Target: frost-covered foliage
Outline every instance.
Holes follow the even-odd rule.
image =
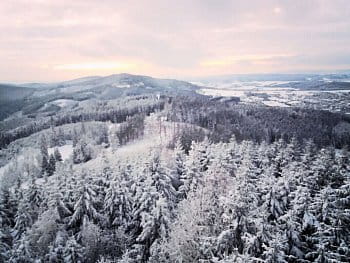
[[[231,105],[221,105],[216,112],[208,112],[217,104],[210,104],[207,99],[181,102],[181,99],[143,96],[111,101],[88,101],[79,103],[79,109],[59,113],[50,120],[44,119],[35,126],[21,127],[13,138],[8,133],[3,145],[11,144],[1,152],[1,161],[8,164],[0,169],[0,262],[217,262],[347,262],[350,257],[350,164],[348,151],[326,146],[332,137],[327,137],[327,142],[302,141],[303,134],[319,134],[319,130],[297,130],[294,139],[287,126],[278,127],[269,120],[261,127],[253,120],[261,115],[254,108],[244,107],[231,112]],[[268,114],[286,115],[289,119],[301,115],[306,119],[310,118],[305,111],[287,112],[265,110]],[[332,132],[324,121],[331,117],[325,113],[319,121]],[[59,150],[65,147],[71,149],[71,157]],[[151,116],[148,114],[159,110],[165,110]],[[346,135],[341,142],[346,145]],[[312,123],[304,127],[313,128]]]
[[[349,152],[345,150],[336,153],[330,148],[318,151],[310,141],[301,146],[294,140],[288,144],[281,140],[269,145],[265,143],[255,144],[249,141],[238,142],[233,138],[227,143],[212,144],[207,140],[193,143],[187,156],[180,142],[176,143],[174,154],[165,161],[161,159],[159,151],[154,151],[143,161],[136,163],[131,160],[119,162],[117,156],[113,159],[102,156],[101,165],[93,170],[77,169],[72,159],[64,162],[57,160],[56,169],[49,178],[35,179],[42,175],[33,168],[25,171],[16,184],[3,186],[0,197],[0,262],[30,262],[34,257],[44,262],[268,262],[346,262],[350,256],[349,242],[350,232],[350,173]],[[45,156],[46,150],[43,142],[42,151]]]
[[[163,109],[165,102],[163,98],[159,99],[152,95],[146,96],[130,96],[119,100],[101,101],[88,100],[83,103],[79,107],[72,109],[60,111],[54,115],[46,116],[39,116],[30,122],[11,130],[0,132],[0,149],[7,147],[10,143],[27,136],[34,134],[51,127],[61,126],[64,124],[78,123],[86,121],[90,121],[120,123],[124,122],[129,117],[139,114],[149,114]],[[63,135],[62,130],[57,129],[57,131],[54,130],[56,136],[50,141],[54,144],[61,141],[59,135]]]

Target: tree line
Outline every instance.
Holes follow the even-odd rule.
[[[344,146],[350,146],[350,119],[347,115],[333,113],[326,111],[297,108],[286,108],[272,107],[238,104],[230,102],[224,102],[213,99],[209,97],[175,97],[172,101],[167,117],[170,121],[191,123],[210,130],[210,139],[216,142],[223,141],[228,141],[234,134],[238,141],[247,140],[252,140],[256,142],[266,141],[270,143],[278,140],[282,137],[285,141],[289,141],[295,137],[300,143],[305,139],[312,139],[317,146],[321,147],[331,145],[341,149]]]
[[[350,230],[350,173],[349,152],[345,150],[335,152],[333,148],[318,149],[312,141],[306,141],[301,144],[294,138],[288,143],[281,139],[270,144],[247,141],[238,142],[234,137],[226,143],[213,143],[206,139],[201,142],[193,142],[187,155],[178,139],[171,159],[162,160],[160,152],[153,152],[142,160],[132,160],[121,163],[117,156],[110,158],[103,155],[99,166],[92,170],[76,170],[73,161],[57,162],[54,174],[47,180],[39,181],[29,169],[20,173],[12,188],[1,188],[0,201],[0,261],[9,262],[222,262],[346,262],[350,256],[349,244]],[[29,179],[25,182],[22,175],[27,175]]]
[[[87,121],[100,121],[105,122],[109,121],[113,123],[118,123],[125,122],[128,117],[138,114],[142,113],[148,115],[153,112],[163,110],[165,102],[162,100],[157,101],[139,106],[123,108],[110,108],[106,110],[103,110],[103,105],[101,109],[95,109],[90,112],[85,111],[81,112],[63,112],[49,118],[44,118],[34,121],[29,124],[22,126],[8,132],[0,132],[0,149],[5,147],[12,142],[16,140],[30,135],[45,129],[71,123],[77,123]]]

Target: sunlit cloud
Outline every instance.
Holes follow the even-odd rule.
[[[248,62],[254,64],[263,64],[267,63],[271,64],[271,61],[278,59],[287,58],[295,56],[295,54],[250,54],[246,55],[241,55],[224,57],[224,58],[210,60],[206,60],[200,63],[201,66],[205,67],[209,67],[226,66],[242,62]]]
[[[96,73],[100,75],[125,72],[163,77],[181,77],[218,74],[262,72],[299,72],[305,69],[319,70],[340,68],[347,69],[350,51],[350,8],[343,8],[348,5],[348,0],[311,0],[305,1],[243,0],[206,1],[198,0],[188,1],[152,0],[152,5],[146,0],[115,1],[75,0],[48,1],[40,0],[2,0],[0,6],[0,59],[0,81],[53,81],[78,77]]]
[[[279,7],[275,7],[274,9],[273,7],[273,11],[276,15],[277,14],[281,13],[281,8]]]
[[[104,70],[124,70],[131,69],[135,67],[135,65],[130,63],[112,62],[94,62],[92,63],[88,63],[68,64],[58,65],[54,66],[54,69],[59,70],[69,70],[74,71],[85,70],[83,71],[90,70],[97,70],[95,71]]]

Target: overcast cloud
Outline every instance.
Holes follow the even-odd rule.
[[[170,1],[162,0],[115,1],[111,0],[62,0],[58,1],[38,0],[1,0],[0,5],[0,81],[55,81],[89,75],[104,75],[123,72],[156,76],[181,78],[185,77],[235,73],[304,72],[325,70],[330,71],[350,69],[350,2],[346,0],[307,0],[303,1],[287,0],[282,1],[264,0],[240,1],[206,0],[191,1],[185,0]]]

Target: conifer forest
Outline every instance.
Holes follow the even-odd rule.
[[[16,111],[3,118],[1,128],[0,262],[51,262],[55,263],[92,262],[222,262],[350,262],[350,164],[348,148],[350,144],[350,119],[346,114],[302,107],[270,107],[260,104],[243,103],[237,98],[200,95],[195,85],[173,82],[179,90],[167,91],[154,79],[144,78],[157,84],[153,89],[146,90],[129,88],[118,90],[118,97],[103,97],[96,91],[92,97],[80,92],[67,95],[56,92],[52,95],[50,89],[32,90],[24,99],[8,102],[17,104]],[[118,76],[124,81],[135,81],[136,75]],[[38,96],[39,91],[48,95]]]

